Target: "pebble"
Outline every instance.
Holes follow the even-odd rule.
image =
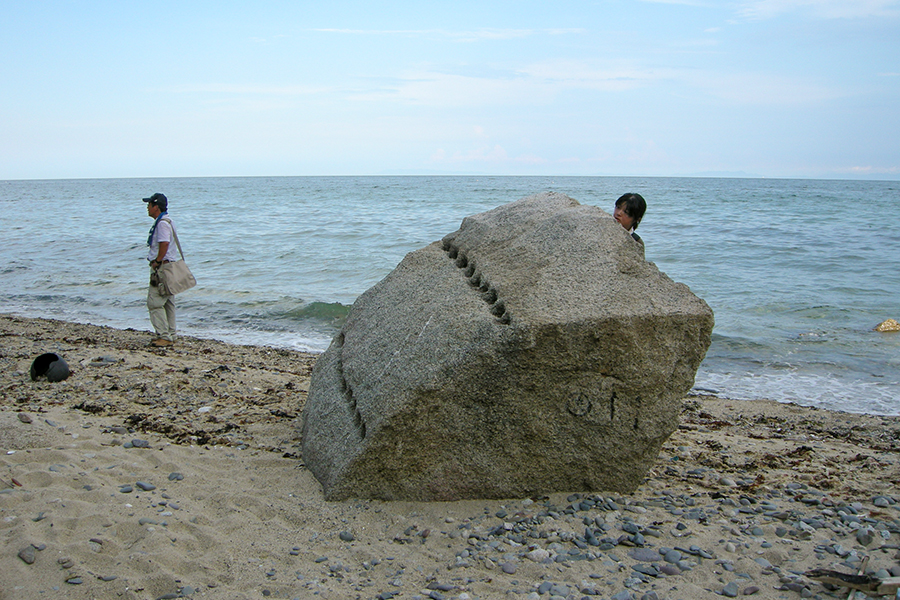
[[[25,563],[30,565],[34,563],[36,559],[36,550],[33,545],[29,545],[18,552],[18,557]]]
[[[873,531],[868,528],[863,529],[859,529],[856,534],[856,538],[859,544],[863,546],[867,546],[871,545],[874,539]]]
[[[682,560],[682,555],[680,551],[675,550],[671,550],[665,553],[664,560],[668,563],[675,564]]]
[[[353,542],[355,539],[355,537],[351,532],[347,531],[343,531],[339,533],[339,538],[341,541],[348,542]]]
[[[628,556],[633,559],[640,562],[652,562],[660,560],[661,556],[656,550],[640,548],[630,551]]]
[[[156,486],[152,484],[145,482],[141,481],[137,481],[135,485],[139,488],[144,491],[151,491],[156,489]]]
[[[660,567],[660,571],[665,574],[669,576],[674,576],[680,574],[682,570],[678,566],[669,564],[665,564]]]
[[[660,571],[651,565],[647,565],[642,563],[638,563],[631,568],[639,573],[653,577],[657,577],[660,573]]]
[[[18,417],[19,421],[26,424],[31,424],[33,421],[31,417],[28,414],[24,413],[18,413],[17,417]]]
[[[739,588],[736,582],[730,582],[720,591],[721,595],[731,598],[737,597],[739,590]]]
[[[526,554],[526,558],[534,562],[540,563],[549,560],[550,556],[550,552],[542,548],[536,548]]]

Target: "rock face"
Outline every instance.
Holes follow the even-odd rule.
[[[900,331],[900,323],[893,319],[888,319],[875,327],[875,331],[882,332],[891,332]]]
[[[605,212],[556,193],[531,196],[463,220],[459,230],[422,249],[408,254],[392,273],[357,299],[343,328],[317,363],[312,376],[303,422],[303,460],[324,487],[326,499],[364,498],[426,500],[523,497],[552,491],[635,490],[678,423],[681,404],[710,343],[714,315],[707,304],[644,260],[643,247]]]

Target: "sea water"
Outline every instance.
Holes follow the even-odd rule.
[[[712,307],[716,321],[712,344],[696,378],[696,389],[735,399],[765,398],[853,412],[900,415],[900,333],[874,333],[873,327],[887,318],[900,319],[900,182],[684,178],[550,177],[382,177],[198,178],[0,181],[0,312],[149,330],[145,301],[148,275],[146,238],[152,222],[141,199],[155,192],[165,193],[188,262],[200,284],[177,298],[180,332],[232,342],[322,351],[335,335],[355,298],[390,272],[405,255],[457,230],[463,218],[537,192],[556,191],[611,212],[616,198],[627,190],[642,193],[649,205],[639,231],[646,245],[646,258],[675,280],[686,284]]]

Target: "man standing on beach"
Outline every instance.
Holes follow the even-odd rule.
[[[161,294],[158,285],[157,270],[163,263],[176,261],[178,257],[176,247],[171,243],[174,239],[172,222],[167,212],[167,197],[160,193],[154,193],[151,197],[142,199],[147,205],[147,215],[156,220],[150,231],[147,242],[149,248],[148,259],[151,269],[147,300],[147,305],[151,322],[156,334],[155,338],[149,343],[153,346],[160,347],[172,346],[175,340],[176,326],[174,295]]]

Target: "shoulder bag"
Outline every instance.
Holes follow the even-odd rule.
[[[195,278],[186,264],[177,234],[174,227],[170,219],[164,219],[168,222],[172,229],[174,239],[181,257],[179,260],[161,263],[156,272],[158,279],[158,286],[160,294],[165,295],[174,295],[192,288],[197,285]]]

